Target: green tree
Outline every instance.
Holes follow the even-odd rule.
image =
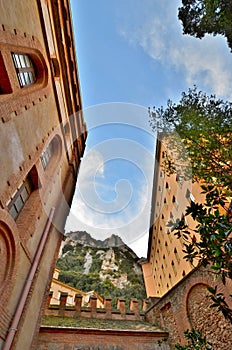
[[[185,345],[176,344],[175,347],[178,350],[213,350],[212,345],[211,343],[206,340],[206,337],[203,337],[201,332],[193,329],[191,331],[187,330],[184,333],[185,337],[187,341],[187,344]]]
[[[182,7],[179,8],[178,17],[182,22],[183,26],[183,33],[191,35],[201,39],[206,35],[204,34],[222,35],[227,38],[228,45],[232,51],[232,0],[182,0]]]
[[[232,177],[232,140],[231,136],[232,124],[232,103],[218,99],[213,95],[208,96],[204,93],[200,91],[195,86],[189,89],[187,93],[183,92],[180,100],[178,104],[173,103],[170,99],[167,103],[167,107],[154,108],[149,111],[150,115],[150,124],[154,130],[161,131],[163,135],[168,134],[166,140],[168,149],[173,151],[175,149],[176,158],[174,166],[172,163],[173,160],[168,158],[168,167],[177,172],[183,172],[184,167],[189,170],[188,166],[185,165],[190,157],[192,175],[197,180],[205,180],[205,182],[221,186],[231,193]]]
[[[232,104],[221,100],[212,95],[208,96],[195,87],[186,93],[182,93],[182,98],[177,105],[168,100],[167,109],[161,107],[150,112],[152,128],[161,131],[169,149],[175,150],[175,161],[169,156],[165,164],[167,170],[171,168],[170,173],[179,172],[181,167],[185,166],[187,157],[190,161],[194,180],[201,180],[208,185],[201,187],[206,197],[205,204],[192,202],[186,211],[186,216],[191,215],[197,224],[195,229],[191,230],[186,226],[184,217],[168,224],[174,228],[175,235],[184,240],[184,248],[185,258],[192,263],[197,261],[205,266],[210,265],[213,272],[222,278],[223,283],[226,283],[226,278],[232,279],[232,227],[231,222],[232,206],[228,203],[228,199],[231,195],[232,173],[232,142],[231,138],[232,122]],[[218,308],[232,324],[232,311],[228,306],[223,295],[209,287],[214,307]],[[180,146],[183,141],[184,147]],[[185,158],[181,161],[183,154]]]

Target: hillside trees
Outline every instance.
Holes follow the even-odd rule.
[[[109,248],[104,248],[85,246],[78,243],[74,245],[67,243],[63,248],[62,253],[57,263],[57,268],[61,270],[59,276],[59,280],[70,285],[75,288],[87,292],[94,290],[99,294],[105,297],[111,297],[113,305],[116,305],[116,298],[122,298],[126,300],[126,304],[129,305],[129,300],[132,298],[136,298],[141,301],[146,298],[145,288],[142,273],[140,274],[135,273],[134,266],[137,260],[136,255],[127,247],[113,247],[115,258],[113,265],[117,266],[119,270],[109,267],[109,270],[103,270],[102,267],[103,260]],[[117,287],[117,280],[123,275],[127,275],[127,283],[121,287]],[[91,265],[86,272],[84,266],[87,253],[91,254]],[[101,254],[103,258],[99,258]]]
[[[179,8],[178,17],[182,22],[183,26],[183,33],[191,35],[201,39],[206,35],[204,34],[222,35],[227,38],[228,45],[232,51],[232,0],[182,0],[182,7]]]

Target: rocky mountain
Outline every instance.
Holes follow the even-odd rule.
[[[146,298],[145,290],[142,272],[140,264],[138,263],[139,259],[135,253],[122,241],[120,237],[113,235],[103,241],[94,239],[90,234],[84,231],[78,232],[71,232],[67,234],[57,264],[57,268],[61,270],[59,277],[61,281],[81,290],[87,291],[94,290],[104,297],[109,296],[113,298],[122,297],[126,299],[137,298],[141,300]]]
[[[125,245],[121,238],[118,236],[113,234],[109,237],[107,238],[103,241],[94,239],[90,234],[85,231],[79,231],[75,232],[71,232],[66,235],[66,245],[69,241],[69,243],[74,242],[81,244],[84,246],[89,246],[101,248],[119,247]]]

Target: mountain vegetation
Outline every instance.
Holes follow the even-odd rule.
[[[104,241],[96,240],[91,237],[87,232],[72,232],[67,235],[59,258],[57,264],[57,268],[61,270],[59,276],[59,280],[76,288],[87,292],[93,290],[104,297],[111,297],[114,306],[117,298],[122,298],[126,300],[128,306],[128,301],[132,298],[137,298],[139,301],[146,298],[144,282],[141,267],[138,262],[139,259],[135,253],[126,245],[122,241],[118,236],[113,235]]]

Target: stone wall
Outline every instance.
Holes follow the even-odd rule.
[[[170,350],[168,344],[163,343],[159,346],[159,340],[161,340],[165,333],[156,333],[128,331],[112,330],[89,330],[85,329],[81,330],[71,329],[50,329],[43,326],[40,331],[39,340],[37,344],[36,350],[109,350]]]
[[[95,295],[90,297],[88,307],[82,307],[82,295],[76,295],[75,300],[75,306],[71,306],[67,305],[68,293],[61,293],[59,305],[51,305],[50,301],[53,293],[50,293],[47,303],[43,321],[38,338],[34,342],[32,350],[131,350],[170,350],[168,343],[162,343],[162,339],[167,338],[169,333],[159,328],[148,323],[144,322],[144,311],[139,311],[138,306],[138,301],[133,298],[127,306],[124,299],[118,299],[116,308],[112,308],[111,298],[104,298],[104,308],[97,308],[97,299]],[[142,305],[147,308],[147,303],[145,300]]]
[[[217,290],[225,295],[227,303],[232,307],[231,299],[229,295],[232,291],[232,286],[231,281],[227,281],[226,287],[220,281],[216,279],[214,274],[208,269],[201,267],[193,271],[161,298],[154,302],[154,305],[146,311],[146,319],[151,322],[156,324],[169,332],[169,343],[172,349],[174,349],[174,344],[180,342],[184,343],[185,341],[183,334],[184,330],[193,328],[202,332],[205,337],[213,344],[213,349],[222,350],[226,350],[230,349],[232,342],[232,326],[216,308],[209,308],[213,301],[206,295],[210,295],[206,286],[218,286]]]
[[[92,294],[89,299],[88,307],[83,307],[82,302],[83,296],[80,294],[76,294],[75,297],[74,306],[69,306],[67,302],[68,297],[68,293],[64,292],[60,293],[60,300],[59,304],[50,304],[50,300],[52,299],[52,293],[51,291],[47,300],[47,307],[44,314],[46,316],[58,316],[73,317],[96,318],[103,319],[122,320],[126,320],[135,321],[144,319],[144,311],[147,307],[147,303],[144,299],[143,304],[143,311],[139,311],[138,307],[139,303],[137,299],[131,299],[129,305],[129,311],[124,299],[118,299],[117,302],[116,309],[112,307],[112,298],[104,298],[104,308],[97,308],[97,297]]]

